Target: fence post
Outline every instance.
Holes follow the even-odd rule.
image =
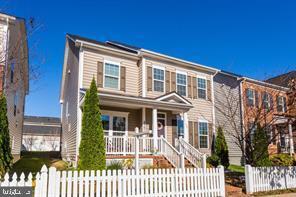
[[[41,181],[40,179],[41,184],[41,188],[40,188],[42,196],[46,196],[45,197],[47,196],[47,185],[48,179],[47,181],[48,177],[48,170],[46,166],[47,165],[43,165],[43,167],[41,169]]]
[[[206,167],[206,154],[203,154],[202,156],[201,167],[205,169]]]
[[[225,195],[225,179],[224,170],[224,166],[220,165],[218,167],[219,171],[220,183],[221,189],[220,187],[221,196],[224,197]]]
[[[183,153],[181,153],[180,156],[180,167],[181,169],[185,169],[185,158]]]
[[[246,193],[248,194],[252,194],[253,192],[253,178],[252,174],[253,174],[252,170],[252,166],[248,165],[245,165],[245,175],[246,189]]]
[[[56,196],[56,185],[55,187],[56,179],[56,168],[54,167],[50,167],[49,169],[48,186],[49,190],[48,191],[48,196]]]

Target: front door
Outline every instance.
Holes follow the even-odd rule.
[[[157,116],[157,123],[158,137],[163,136],[165,137],[166,123],[166,114],[164,113],[158,113]]]

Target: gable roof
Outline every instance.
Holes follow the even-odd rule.
[[[193,104],[181,95],[176,92],[177,91],[173,91],[171,92],[170,92],[166,94],[160,96],[156,98],[155,99],[155,100],[160,101],[167,101],[171,102],[171,100],[173,100],[177,103],[181,103],[191,105]]]
[[[286,87],[288,87],[288,84],[291,79],[296,79],[296,70],[292,70],[294,71],[289,71],[291,72],[286,73],[273,77],[266,80],[265,80],[266,82],[281,86]]]

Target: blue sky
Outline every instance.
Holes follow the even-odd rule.
[[[30,115],[51,116],[59,116],[60,112],[59,99],[60,84],[65,40],[65,34],[70,33],[100,40],[116,40],[184,59],[226,70],[257,79],[262,79],[296,69],[296,1],[216,1],[212,0],[206,1],[170,1],[166,0],[160,1],[134,1],[130,0],[88,1],[65,1],[1,0],[0,5],[2,11],[28,19],[32,16],[38,24],[42,24],[42,28],[31,35],[30,46],[34,55],[30,60],[31,64],[39,65],[41,74],[39,80],[31,83],[31,91],[26,100],[26,114]]]

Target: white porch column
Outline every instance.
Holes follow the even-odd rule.
[[[184,129],[184,140],[187,142],[189,142],[189,137],[188,122],[188,117],[187,112],[184,112],[183,115]]]
[[[292,125],[290,121],[288,127],[289,133],[289,137],[290,141],[289,139],[290,145],[290,154],[291,156],[294,152],[294,145],[293,140]]]
[[[153,138],[153,142],[154,146],[153,144],[155,150],[158,150],[158,145],[157,140],[158,136],[157,129],[157,109],[155,108],[153,108],[152,113],[152,128]]]

